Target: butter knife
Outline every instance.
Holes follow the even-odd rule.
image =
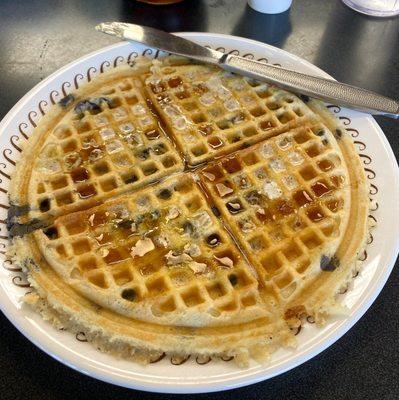
[[[205,47],[191,41],[163,31],[149,27],[126,23],[116,22],[99,23],[96,29],[102,32],[130,41],[141,43],[157,49],[203,62],[218,65],[225,70],[274,84],[285,89],[329,102],[376,115],[382,115],[393,118],[399,119],[399,102],[365,89],[331,80],[305,74],[279,67],[229,54],[225,54]]]

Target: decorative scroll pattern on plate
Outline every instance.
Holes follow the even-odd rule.
[[[69,81],[64,81],[58,90],[53,90],[49,92],[47,99],[43,99],[38,102],[36,109],[29,111],[24,122],[19,123],[17,132],[12,132],[9,140],[9,147],[2,149],[3,160],[0,164],[0,193],[7,195],[7,190],[12,172],[22,152],[21,144],[28,139],[41,117],[45,115],[50,106],[56,104],[59,100],[78,88],[83,84],[90,81],[97,75],[125,63],[132,64],[139,55],[135,50],[126,56],[120,55],[111,60],[104,60],[96,66],[91,66],[85,71],[78,73]],[[371,156],[365,153],[367,149],[367,144],[359,139],[360,135],[359,131],[351,126],[352,121],[349,117],[342,115],[342,108],[336,105],[328,105],[329,110],[336,114],[346,128],[347,132],[354,138],[355,145],[362,160],[367,177],[369,181],[370,191],[371,212],[377,211],[379,205],[375,198],[379,191],[375,181],[377,174],[371,167],[373,161]],[[11,281],[16,286],[21,288],[21,296],[30,285],[23,273],[21,268],[14,266],[6,254],[8,237],[6,230],[6,214],[9,207],[7,198],[1,197],[0,202],[0,237],[0,256],[3,260],[2,267],[9,272]],[[269,59],[263,57],[257,59],[253,53],[241,54],[239,50],[222,47],[218,47],[214,49],[223,53],[240,56],[261,62],[270,63]],[[145,48],[141,55],[154,58],[158,58],[161,52],[150,48]],[[191,357],[184,358],[178,357],[169,357],[170,364],[177,366],[186,363]],[[212,357],[198,357],[191,359],[199,365],[205,365],[212,361]],[[78,332],[75,337],[78,342],[88,342],[84,332]],[[165,352],[150,362],[157,363],[167,357]],[[359,257],[359,261],[365,261],[368,256],[366,248]],[[368,245],[374,242],[374,236],[369,232]],[[295,335],[299,334],[303,328],[300,324],[295,330]],[[226,362],[231,361],[234,357],[219,357]],[[373,215],[368,216],[375,224],[378,219]],[[311,324],[315,322],[312,317],[308,317],[307,322]],[[339,294],[344,294],[348,289],[343,289]],[[282,66],[278,62],[271,65]],[[353,277],[357,277],[358,271]],[[204,46],[210,48],[211,46]]]

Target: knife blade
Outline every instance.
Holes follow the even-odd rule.
[[[321,78],[257,61],[244,58],[230,54],[225,54],[203,46],[183,38],[154,28],[133,24],[117,22],[106,22],[96,26],[97,30],[126,40],[144,44],[157,49],[203,62],[218,65],[225,70],[274,84],[285,89],[329,102],[376,115],[384,115],[392,118],[399,119],[399,102],[368,90],[332,80]]]

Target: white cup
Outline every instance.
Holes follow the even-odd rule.
[[[249,6],[255,10],[262,13],[272,14],[276,14],[281,13],[289,9],[292,3],[292,0],[248,0]]]

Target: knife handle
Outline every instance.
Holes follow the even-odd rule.
[[[266,81],[286,89],[330,102],[334,104],[339,104],[362,111],[374,114],[383,114],[387,116],[399,119],[399,102],[368,90],[345,84],[332,80],[311,76],[290,70],[256,61],[232,55],[225,55],[221,60],[221,66],[225,69],[237,73],[242,73],[255,79]]]

